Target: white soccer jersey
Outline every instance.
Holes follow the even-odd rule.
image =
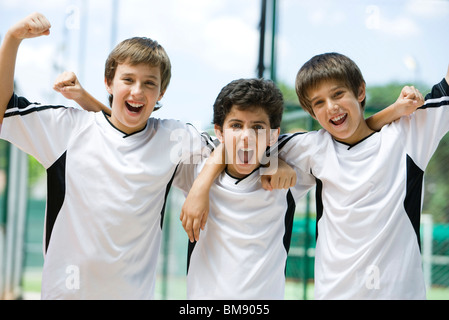
[[[210,190],[210,210],[205,230],[201,231],[199,240],[195,245],[189,244],[189,257],[187,279],[187,299],[284,299],[286,261],[290,243],[293,220],[296,202],[309,190],[302,185],[286,190],[267,191],[262,188],[259,169],[255,171],[243,179],[237,179],[224,172],[217,178]],[[178,169],[179,173],[174,180],[174,186],[179,187],[187,193],[203,164],[199,166],[183,165]]]
[[[153,297],[157,262],[161,239],[161,231],[166,197],[179,162],[189,158],[193,154],[200,154],[202,146],[201,137],[193,127],[174,120],[149,119],[144,129],[131,135],[126,135],[114,127],[104,113],[95,113],[59,106],[31,104],[26,99],[13,95],[5,115],[0,137],[11,142],[36,158],[48,172],[48,189],[44,246],[45,256],[42,284],[42,299],[148,299]]]
[[[402,118],[353,146],[349,146],[334,140],[330,134],[324,130],[281,137],[280,158],[295,164],[315,177],[317,182],[317,236],[315,264],[315,299],[425,299],[426,295],[421,262],[419,230],[424,171],[441,139],[449,129],[449,87],[444,80],[433,88],[424,106],[411,115]]]

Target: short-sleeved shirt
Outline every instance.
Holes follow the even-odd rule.
[[[426,293],[421,261],[419,228],[422,205],[424,171],[440,141],[449,129],[449,88],[444,78],[426,98],[426,103],[414,113],[385,126],[381,130],[352,146],[337,141],[325,130],[307,133],[282,136],[279,143],[284,144],[279,157],[311,174],[317,180],[317,235],[315,265],[315,299],[425,299]]]
[[[306,181],[288,190],[279,190],[267,191],[262,188],[260,168],[243,178],[239,179],[233,177],[225,171],[221,173],[210,189],[210,204],[208,220],[205,229],[201,231],[199,240],[194,245],[190,244],[187,280],[187,299],[284,299],[286,259],[290,245],[293,217],[298,200],[309,190],[310,186],[306,186]],[[173,184],[187,193],[204,164],[199,165],[181,165]],[[313,179],[310,184],[314,185]]]
[[[103,112],[94,113],[72,108],[31,103],[24,98],[13,95],[8,106],[3,122],[0,137],[9,141],[37,159],[47,171],[48,185],[44,247],[45,254],[42,284],[42,299],[149,299],[153,297],[157,262],[161,239],[161,232],[166,198],[178,164],[190,160],[193,155],[200,155],[205,142],[193,127],[174,120],[149,119],[144,130],[128,135],[115,128]]]

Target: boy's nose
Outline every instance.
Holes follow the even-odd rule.
[[[242,131],[241,138],[247,140],[251,139],[255,137],[255,130],[251,128],[246,128],[248,129],[243,129]]]
[[[331,100],[328,100],[327,102],[327,106],[328,110],[333,111],[338,110],[339,106],[338,105],[335,101]]]
[[[137,81],[134,86],[131,89],[132,96],[133,95],[141,95],[143,91],[141,86]]]

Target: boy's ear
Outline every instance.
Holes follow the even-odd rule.
[[[274,145],[277,141],[280,133],[280,128],[276,128],[278,129],[270,129],[270,137],[269,146],[270,146]]]
[[[165,91],[162,91],[159,96],[158,99],[159,102],[163,97],[165,93]]]
[[[105,77],[104,81],[107,92],[111,95],[112,95],[112,89],[111,89],[107,79]]]
[[[360,103],[365,99],[366,95],[366,85],[364,82],[360,87],[359,89],[358,100]]]
[[[222,129],[219,125],[215,124],[214,127],[215,134],[218,139],[219,139],[220,143],[223,143],[224,142]]]

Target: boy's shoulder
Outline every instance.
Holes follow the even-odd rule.
[[[165,132],[171,135],[176,135],[182,137],[185,135],[191,136],[192,135],[200,135],[200,132],[192,124],[183,122],[184,121],[173,119],[168,119],[154,118],[149,118],[147,123],[148,127],[152,130],[156,132]]]
[[[279,150],[283,148],[286,144],[295,144],[301,147],[319,147],[323,145],[327,144],[327,142],[332,141],[332,137],[329,132],[323,129],[313,131],[303,131],[293,132],[282,134],[279,137],[277,146]]]

